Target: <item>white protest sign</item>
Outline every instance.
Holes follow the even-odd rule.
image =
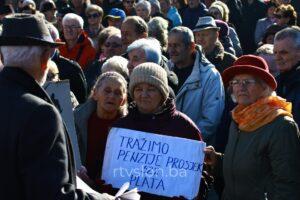
[[[188,199],[192,199],[196,197],[199,191],[204,155],[203,151],[205,147],[205,143],[199,141],[176,137],[167,136],[127,129],[121,128],[112,128],[109,134],[107,142],[101,178],[108,184],[112,184],[113,187],[120,188],[126,182],[130,182],[130,189],[137,187],[139,191],[142,191],[158,195],[170,197],[179,196],[183,196]]]
[[[44,88],[59,111],[65,124],[71,140],[76,164],[76,168],[78,168],[81,166],[81,162],[78,144],[77,136],[75,128],[73,113],[71,101],[70,90],[69,81],[67,80],[62,80],[64,81],[52,82],[47,82],[44,86]]]

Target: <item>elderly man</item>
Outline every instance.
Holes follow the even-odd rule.
[[[291,28],[287,28],[282,30],[275,35],[274,46],[275,61],[279,69],[280,73],[277,77],[277,81],[278,85],[277,90],[278,95],[281,96],[291,102],[292,102],[292,113],[294,118],[298,125],[300,125],[300,29],[295,27]]]
[[[186,114],[193,120],[201,131],[204,141],[210,144],[214,144],[216,131],[218,125],[224,108],[224,90],[222,80],[220,75],[216,68],[206,59],[202,51],[195,45],[194,38],[192,31],[186,27],[179,26],[172,29],[169,34],[168,41],[168,51],[170,58],[170,66],[177,76],[179,81],[178,87],[175,92],[176,96],[176,103],[177,109]]]
[[[1,198],[19,200],[27,199],[34,200],[51,200],[58,199],[62,200],[73,199],[102,199],[106,197],[96,193],[92,195],[76,189],[76,182],[74,163],[70,140],[58,111],[52,103],[49,97],[41,86],[46,79],[47,71],[47,64],[54,50],[59,43],[54,43],[43,20],[35,15],[16,14],[4,18],[3,23],[3,32],[0,38],[0,48],[5,67],[0,74],[0,107],[1,113],[0,118],[1,122],[0,135],[0,157],[3,162],[0,166],[0,170],[3,172],[0,187]]]
[[[135,16],[130,16],[126,18],[122,24],[121,28],[121,32],[122,42],[123,49],[127,49],[128,46],[133,42],[138,39],[145,38],[148,36],[148,28],[147,24],[141,17]]]
[[[225,51],[223,46],[219,40],[218,38],[219,36],[219,32],[220,28],[216,26],[216,24],[213,18],[209,16],[204,16],[206,17],[200,17],[194,30],[193,30],[195,38],[196,44],[198,44],[202,46],[204,52],[206,57],[218,70],[221,74],[226,68],[231,67],[236,58],[234,55],[229,53]]]
[[[64,39],[66,43],[66,44],[59,47],[59,50],[62,56],[66,57],[79,63],[82,69],[84,70],[87,66],[90,63],[95,59],[96,55],[96,50],[94,49],[91,41],[84,32],[83,27],[84,22],[82,18],[78,15],[71,13],[69,13],[64,16],[62,23],[63,27]]]

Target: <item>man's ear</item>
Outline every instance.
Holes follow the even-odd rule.
[[[49,61],[51,54],[52,51],[53,53],[53,50],[49,48],[45,49],[42,53],[40,58],[41,68],[43,71],[47,70],[48,61]]]
[[[189,44],[189,49],[191,53],[195,51],[196,49],[196,43],[195,42],[191,42],[190,46]]]

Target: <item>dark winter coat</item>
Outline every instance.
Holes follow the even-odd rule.
[[[0,157],[2,161],[0,168],[2,172],[0,187],[1,199],[5,199],[22,200],[26,199],[35,200],[48,200],[95,199],[80,190],[76,190],[76,175],[73,154],[70,139],[63,124],[61,117],[58,111],[52,103],[49,97],[46,93],[34,79],[21,69],[14,67],[6,67],[0,74],[0,108],[1,112],[0,119],[1,123],[0,130]]]
[[[58,68],[59,72],[59,76],[60,80],[63,80],[68,79],[70,83],[70,90],[75,94],[76,98],[80,104],[85,102],[87,97],[87,85],[85,77],[83,72],[80,66],[77,62],[73,61],[62,56],[57,52],[56,52],[52,59],[56,64]]]
[[[294,120],[296,121],[299,126],[300,124],[300,62],[289,71],[284,73],[279,74],[276,79],[278,84],[276,91],[278,95],[284,98],[288,101],[292,103],[292,112]]]
[[[223,159],[223,175],[225,182],[225,188],[223,192],[223,200],[262,200],[266,199],[273,200],[296,200],[300,199],[300,162],[299,158],[300,152],[299,130],[294,120],[289,117],[280,115],[271,122],[251,132],[246,132],[239,130],[236,123],[232,122],[230,129],[230,133]]]

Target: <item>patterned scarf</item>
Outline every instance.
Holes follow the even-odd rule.
[[[234,121],[238,124],[239,129],[246,132],[251,132],[273,121],[276,117],[280,115],[284,115],[292,117],[291,111],[292,107],[291,103],[280,97],[276,96],[268,96],[270,97],[263,98],[248,106],[239,105],[234,108],[232,112],[232,116]]]

